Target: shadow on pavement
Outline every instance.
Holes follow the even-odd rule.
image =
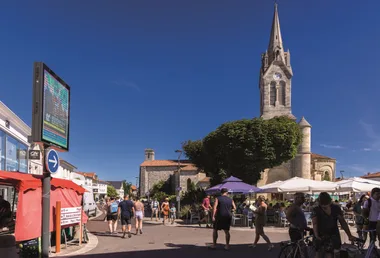
[[[73,258],[120,258],[129,256],[135,258],[166,258],[170,257],[187,258],[208,258],[217,256],[219,258],[231,258],[231,256],[250,257],[260,257],[271,258],[278,257],[280,250],[279,245],[275,243],[275,248],[270,251],[267,250],[268,246],[267,244],[258,244],[255,249],[249,248],[247,244],[242,245],[242,244],[231,245],[230,250],[224,250],[224,245],[219,244],[216,249],[209,249],[209,243],[204,246],[192,245],[178,245],[170,243],[166,243],[165,246],[171,249],[164,249],[140,251],[112,252],[112,246],[107,253],[95,254],[85,254],[78,256],[69,256]]]

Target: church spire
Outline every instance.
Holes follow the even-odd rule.
[[[274,8],[274,12],[271,31],[270,38],[269,46],[268,47],[268,53],[272,60],[274,60],[272,59],[279,60],[276,58],[282,58],[283,61],[284,59],[284,54],[282,38],[281,34],[279,18],[278,11],[278,7],[277,3],[275,3]]]

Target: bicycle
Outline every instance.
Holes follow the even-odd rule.
[[[367,249],[367,251],[365,257],[366,258],[380,258],[379,251],[378,253],[378,248],[376,246],[376,241],[371,241]],[[375,234],[376,236],[376,229],[371,229],[373,230],[360,230],[364,233]],[[374,236],[372,239],[376,239]]]
[[[280,243],[281,247],[279,258],[299,258],[303,257],[302,253],[302,249],[303,249],[307,252],[307,256],[310,257],[315,257],[316,251],[313,245],[313,235],[310,235],[306,237],[295,242],[288,241],[282,242]]]

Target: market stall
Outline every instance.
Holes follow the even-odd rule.
[[[42,176],[28,174],[17,172],[0,171],[0,185],[14,186],[18,193],[18,198],[15,228],[15,235],[16,241],[22,241],[37,238],[41,236],[42,200]],[[82,206],[82,196],[85,191],[85,189],[70,181],[56,178],[52,178],[51,183],[50,206],[50,232],[54,231],[54,220],[55,206],[58,200],[62,203],[62,208],[68,208]],[[83,212],[82,217],[83,224],[87,222],[87,217]]]

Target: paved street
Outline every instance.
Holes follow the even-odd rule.
[[[86,254],[78,256],[69,256],[71,257],[92,258],[107,258],[105,257],[113,258],[124,257],[131,254],[135,258],[140,258],[165,257],[172,256],[184,258],[205,257],[216,254],[220,257],[230,257],[231,254],[245,255],[249,255],[253,254],[258,257],[278,257],[279,249],[279,244],[273,251],[267,252],[267,245],[260,241],[259,245],[255,250],[248,248],[248,244],[252,243],[253,235],[253,230],[247,231],[231,230],[231,251],[224,251],[222,245],[218,246],[220,250],[209,250],[206,245],[210,243],[212,230],[195,226],[192,228],[145,224],[143,235],[132,235],[132,239],[122,239],[120,234],[117,236],[109,236],[104,233],[107,229],[107,225],[104,221],[95,220],[88,223],[88,227],[90,231],[98,237],[99,243],[95,249]],[[274,243],[288,239],[286,232],[278,233],[267,233]],[[224,242],[224,233],[220,232],[220,240]]]

